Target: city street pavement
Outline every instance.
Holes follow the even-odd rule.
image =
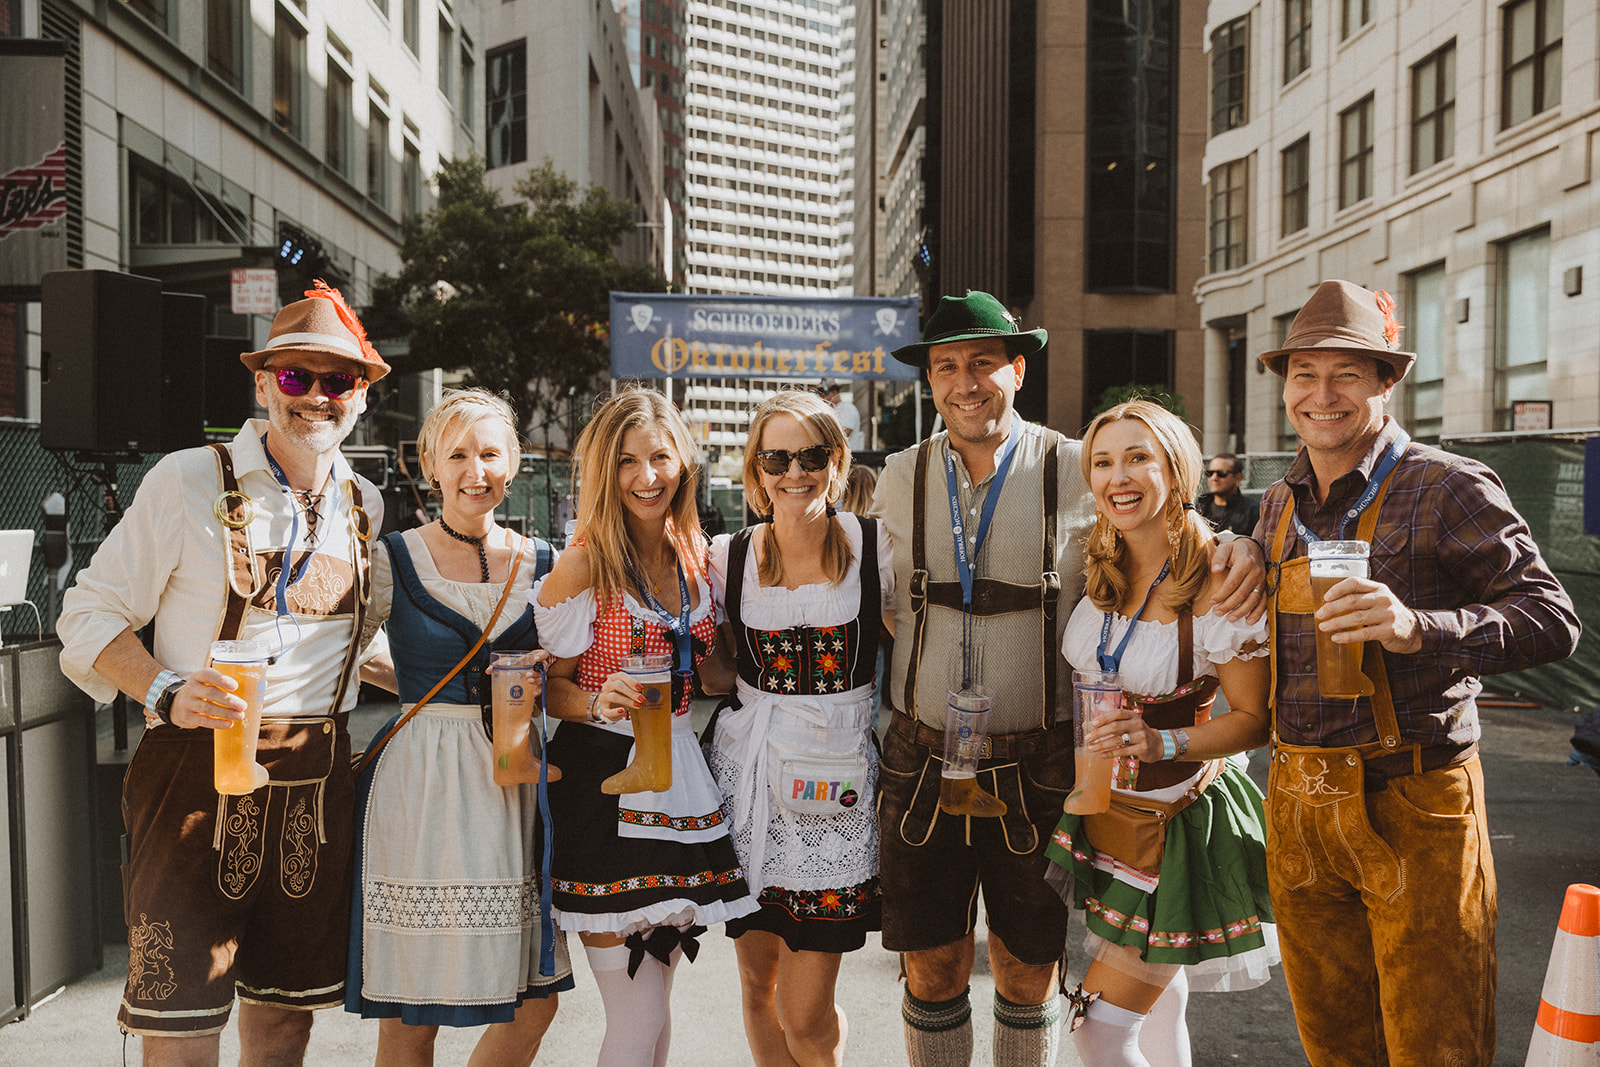
[[[1565,889],[1572,882],[1600,883],[1600,777],[1585,769],[1564,767],[1573,718],[1568,712],[1487,707],[1483,712],[1485,768],[1500,894],[1498,1015],[1500,1039],[1496,1065],[1521,1065],[1524,1060]],[[138,1039],[123,1040],[114,1022],[126,961],[126,948],[107,944],[103,970],[71,985],[20,1022],[0,1029],[0,1063],[31,1067],[97,1067],[141,1060]],[[679,969],[673,999],[674,1032],[669,1063],[689,1067],[733,1067],[749,1063],[741,1021],[733,944],[716,930],[703,937],[699,960]],[[1294,1067],[1306,1063],[1295,1035],[1293,1013],[1278,969],[1271,983],[1248,993],[1192,996],[1189,1015],[1196,1067],[1227,1064]],[[845,960],[840,973],[839,1000],[849,1016],[848,1064],[904,1064],[896,959],[874,941]],[[573,943],[576,989],[564,995],[537,1062],[555,1065],[591,1064],[603,1030],[603,1015],[582,951]],[[377,1026],[336,1010],[318,1013],[307,1062],[312,1067],[340,1067],[373,1062]],[[993,982],[981,964],[971,983],[977,1064],[989,1064]],[[438,1041],[437,1063],[464,1064],[478,1032],[445,1030]],[[358,714],[357,734],[373,730],[393,708],[367,706]],[[1082,923],[1075,919],[1070,947],[1076,975],[1081,969]],[[232,1026],[223,1036],[223,1064],[237,1062],[237,1039]],[[1064,1039],[1060,1067],[1079,1065],[1069,1039]],[[1260,752],[1251,767],[1260,771]]]

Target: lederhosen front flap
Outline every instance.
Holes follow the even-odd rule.
[[[1043,505],[1041,517],[1041,579],[1037,585],[1020,585],[982,576],[974,577],[972,615],[990,616],[1022,611],[1041,611],[1042,617],[1041,661],[1043,690],[1038,724],[1041,729],[1051,726],[1057,686],[1056,622],[1062,581],[1055,567],[1058,532],[1058,457],[1060,442],[1047,449],[1043,464]],[[913,614],[909,657],[900,710],[914,721],[918,718],[916,690],[925,637],[928,604],[960,612],[964,607],[961,581],[932,582],[927,566],[926,533],[929,523],[927,481],[933,441],[928,438],[919,447],[915,468],[910,592]]]

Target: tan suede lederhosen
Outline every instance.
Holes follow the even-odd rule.
[[[1483,800],[1483,785],[1475,746],[1427,746],[1403,740],[1380,645],[1371,641],[1363,647],[1363,672],[1371,682],[1375,740],[1356,746],[1330,747],[1285,744],[1277,736],[1277,703],[1274,691],[1272,760],[1267,798],[1269,884],[1285,968],[1303,1048],[1314,1067],[1381,1067],[1384,1063],[1486,1065],[1493,1061],[1496,893]],[[1270,554],[1279,571],[1269,603],[1275,679],[1280,652],[1278,617],[1314,611],[1307,557],[1282,560],[1294,505],[1286,501]],[[1371,543],[1388,481],[1358,523],[1357,539]]]
[[[345,698],[355,673],[362,619],[370,592],[370,522],[359,504],[359,489],[352,479],[340,487],[351,508],[348,561],[317,553],[309,575],[289,590],[290,611],[299,616],[350,616],[352,635],[327,714],[273,717],[269,698],[256,759],[271,774],[270,784],[245,796],[219,796],[212,787],[212,731],[158,725],[146,731],[127,773],[122,801],[131,857],[123,872],[131,963],[118,1023],[128,1032],[155,1036],[215,1033],[225,1026],[235,994],[248,1001],[292,1008],[313,1008],[341,1004],[348,934],[353,791]],[[216,632],[219,640],[237,638],[251,609],[275,612],[274,581],[284,553],[254,551],[249,539],[252,505],[239,489],[227,446],[214,445],[219,472],[218,516],[228,531],[226,593]]]

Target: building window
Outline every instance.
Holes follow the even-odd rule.
[[[1170,394],[1174,387],[1174,335],[1172,331],[1145,329],[1095,329],[1084,331],[1084,400],[1093,410],[1099,407],[1107,390],[1135,384]]]
[[[1407,423],[1413,436],[1420,440],[1437,442],[1442,431],[1444,382],[1443,354],[1446,342],[1447,304],[1447,275],[1445,265],[1441,263],[1407,274],[1404,279],[1406,342],[1402,347],[1416,351],[1416,361],[1407,378],[1405,401]]]
[[[476,130],[475,113],[475,90],[476,68],[470,40],[463,34],[460,51],[460,70],[461,104],[459,114],[461,124],[469,131]]]
[[[1218,27],[1212,34],[1212,114],[1211,133],[1216,135],[1243,125],[1248,121],[1248,54],[1249,20],[1247,15]]]
[[[1412,67],[1411,121],[1412,131],[1410,170],[1413,174],[1453,155],[1454,144],[1455,72],[1456,47],[1453,40]]]
[[[1506,129],[1556,105],[1560,100],[1563,0],[1519,0],[1503,8],[1502,29],[1503,72],[1501,129]]]
[[[389,209],[390,134],[390,122],[388,114],[383,110],[378,96],[374,93],[369,98],[369,115],[367,129],[366,189],[368,197],[385,210]]]
[[[328,85],[326,99],[326,157],[329,167],[347,180],[353,177],[352,141],[353,125],[353,78],[331,54],[328,58]]]
[[[1288,82],[1307,69],[1310,65],[1312,0],[1284,0],[1285,18],[1284,83]]]
[[[487,166],[491,168],[523,162],[527,159],[526,85],[526,43],[521,41],[489,53],[486,58],[486,134]]]
[[[1370,21],[1372,16],[1371,5],[1371,0],[1341,0],[1341,40],[1349,38],[1352,34]]]
[[[408,217],[421,211],[423,203],[423,187],[420,149],[415,139],[417,132],[408,120],[404,126],[402,167],[401,210],[402,218]]]
[[[447,100],[453,100],[453,80],[455,56],[454,26],[441,11],[438,22],[438,52],[437,65],[438,89]]]
[[[1309,156],[1310,138],[1308,134],[1281,152],[1281,167],[1283,187],[1282,218],[1282,233],[1286,236],[1306,228],[1309,224]]]
[[[402,30],[404,45],[416,56],[420,56],[420,0],[402,0]]]
[[[243,89],[242,37],[244,22],[243,0],[207,0],[206,10],[207,48],[207,67],[213,74],[238,91]]]
[[[1550,241],[1547,228],[1504,242],[1498,246],[1495,363],[1495,430],[1512,430],[1513,404],[1522,400],[1551,400],[1547,376],[1547,341]]]
[[[168,12],[168,0],[129,0],[128,6],[164,33],[169,33]]]
[[[1236,160],[1213,169],[1210,174],[1210,269],[1213,273],[1238,268],[1248,263],[1247,224],[1248,160]]]
[[[197,173],[181,176],[166,167],[129,152],[128,159],[128,215],[132,228],[131,238],[134,245],[159,245],[236,242],[249,232],[248,216],[250,197],[241,188],[215,174],[204,174],[191,162]]]
[[[306,34],[300,23],[280,5],[276,9],[276,20],[274,36],[273,97],[273,121],[278,128],[297,140],[304,141],[304,106],[306,63]]]
[[[1370,94],[1361,101],[1340,113],[1340,182],[1339,209],[1347,208],[1371,196],[1373,189],[1373,122],[1374,96]]]
[[[1091,292],[1170,292],[1174,291],[1175,173],[1177,134],[1176,86],[1172,73],[1177,67],[1176,6],[1156,0],[1094,0],[1089,4],[1087,90],[1086,260],[1084,267],[1084,287]]]

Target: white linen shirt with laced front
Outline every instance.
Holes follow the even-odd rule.
[[[1161,696],[1172,692],[1178,685],[1179,623],[1142,620],[1133,623],[1114,611],[1107,646],[1115,649],[1131,624],[1135,628],[1119,663],[1123,690],[1144,696]],[[1231,620],[1215,611],[1193,617],[1193,679],[1216,675],[1216,664],[1267,655],[1268,624],[1265,615],[1255,623]],[[1062,653],[1075,670],[1099,670],[1098,657],[1104,614],[1087,596],[1078,602],[1063,635]],[[1170,787],[1137,794],[1147,799],[1165,802],[1181,797],[1205,770],[1203,762],[1192,777]]]
[[[772,885],[805,892],[857,885],[878,874],[878,850],[875,809],[876,753],[867,737],[872,727],[875,686],[868,684],[838,694],[786,695],[762,692],[741,679],[736,688],[742,707],[721,712],[711,764],[722,793],[734,843],[753,893]],[[853,747],[869,760],[869,790],[849,811],[826,815],[795,812],[774,800],[768,783],[769,731],[783,723],[791,727],[811,726],[844,747]],[[852,555],[852,564],[840,584],[814,583],[791,589],[761,586],[754,543],[746,555],[740,610],[742,625],[757,630],[841,626],[855,619],[861,608],[860,562],[862,530],[854,516],[839,515]],[[879,614],[861,619],[862,627],[877,627],[881,613],[893,609],[894,577],[892,550],[882,522],[876,524],[880,595]],[[709,571],[715,599],[724,620],[730,536],[720,536],[712,542]]]

